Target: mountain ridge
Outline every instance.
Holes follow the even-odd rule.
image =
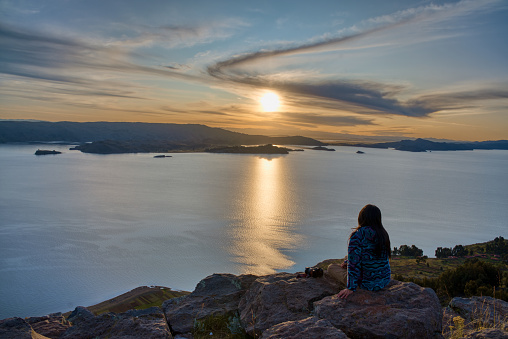
[[[259,135],[249,135],[199,124],[174,124],[130,122],[39,122],[25,121],[0,121],[0,143],[17,142],[40,142],[63,141],[74,143],[82,143],[108,140],[119,141],[162,141],[174,143],[193,144],[226,145],[284,144],[321,146],[325,144],[317,140],[301,136],[274,137]]]

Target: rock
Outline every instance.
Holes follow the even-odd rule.
[[[464,335],[463,338],[470,339],[507,339],[508,337],[508,333],[499,329],[490,328],[486,328],[486,329],[475,331],[470,332]]]
[[[508,331],[508,302],[490,297],[480,297],[462,298],[456,297],[451,300],[448,306],[448,308],[452,310],[466,320],[466,324],[471,323],[479,325],[483,327],[498,327],[504,331]]]
[[[116,338],[131,339],[140,338],[173,338],[163,312],[159,307],[153,307],[143,310],[130,310],[124,313],[119,314],[111,313],[102,314],[98,316],[90,316],[91,312],[81,307],[73,311],[68,320],[72,321],[73,326],[68,329],[59,337],[63,339],[70,338],[77,339],[84,338],[107,338],[111,339]]]
[[[443,312],[444,334],[446,335],[454,331],[462,331],[465,338],[508,338],[508,302],[490,297],[478,297],[464,298],[456,297],[451,300],[448,306]]]
[[[316,317],[311,317],[298,321],[290,321],[281,323],[274,326],[263,332],[261,339],[299,339],[316,338],[339,339],[347,339],[347,336],[340,330],[336,328],[327,320],[320,319]]]
[[[339,292],[338,287],[329,280],[325,278],[296,278],[295,274],[281,273],[260,277],[256,280],[242,298],[238,307],[240,314],[240,318],[245,329],[248,334],[255,337],[267,329],[277,324],[288,321],[295,321],[302,320],[308,317],[313,309],[313,302],[334,294]]]
[[[68,316],[67,320],[72,323],[76,323],[85,322],[94,318],[94,314],[85,307],[81,306],[77,306],[74,311],[73,310],[69,316]]]
[[[244,275],[236,276],[232,274],[213,274],[199,282],[192,293],[183,297],[170,299],[164,302],[162,306],[168,321],[174,334],[181,334],[191,332],[194,326],[195,321],[203,319],[212,316],[224,315],[237,312],[240,299],[252,283],[257,277],[253,275]]]
[[[50,339],[47,337],[39,334],[34,331],[30,325],[24,319],[17,317],[12,318],[8,318],[0,321],[0,338],[5,339]]]
[[[57,338],[71,326],[71,323],[65,319],[61,313],[55,313],[40,317],[30,317],[25,319],[27,323],[29,323],[35,332],[50,338]]]
[[[346,300],[340,299],[336,296],[328,297],[314,303],[315,310],[314,314],[320,318],[329,320],[334,326],[342,330],[348,337],[355,338],[441,338],[442,320],[441,307],[438,299],[434,291],[428,288],[423,288],[413,283],[406,283],[392,280],[389,285],[382,290],[374,292],[359,289]]]

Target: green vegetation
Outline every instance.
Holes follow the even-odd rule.
[[[414,245],[413,246],[412,244],[410,248],[408,245],[401,245],[398,249],[395,246],[392,252],[393,257],[394,256],[401,256],[418,257],[423,256],[423,250],[420,249]]]
[[[240,321],[239,314],[235,312],[230,312],[230,313],[223,315],[212,316],[202,319],[194,321],[194,327],[192,333],[194,338],[197,339],[215,337],[227,339],[239,339],[250,338],[241,325]]]
[[[473,253],[466,249],[461,245],[456,245],[453,249],[449,248],[446,248],[438,247],[435,252],[435,256],[438,258],[446,258],[451,256],[462,257],[463,257],[469,254],[473,254]]]
[[[443,336],[447,339],[455,339],[467,337],[471,337],[471,332],[481,331],[487,329],[499,329],[504,332],[505,325],[508,320],[508,317],[501,315],[503,314],[482,305],[473,308],[467,320],[460,316],[454,316],[451,323],[449,323],[447,327],[443,326]]]
[[[412,247],[404,245],[398,249],[410,249],[405,254],[392,257],[391,265],[393,278],[397,280],[414,282],[421,286],[429,287],[435,290],[444,306],[452,298],[458,296],[464,297],[477,296],[489,296],[508,301],[508,267],[506,258],[508,253],[508,241],[500,236],[494,240],[484,243],[464,246],[458,245],[452,249],[439,247],[435,252],[440,254],[440,258],[428,258],[424,256],[413,256],[417,251],[411,251]]]
[[[142,286],[116,297],[92,306],[86,308],[96,315],[109,312],[121,313],[131,309],[146,309],[155,306],[161,306],[165,300],[189,294],[191,292],[179,291],[174,291],[169,288],[157,286],[152,287]]]

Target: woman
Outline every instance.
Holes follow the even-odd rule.
[[[382,225],[380,209],[376,206],[368,204],[360,212],[358,218],[358,227],[354,229],[349,239],[348,250],[348,259],[341,265],[333,264],[328,267],[328,273],[333,277],[346,285],[346,288],[339,292],[338,298],[346,298],[353,293],[359,287],[363,289],[374,291],[384,288],[390,281],[390,277],[391,273],[389,261],[391,254],[390,240],[388,234]]]

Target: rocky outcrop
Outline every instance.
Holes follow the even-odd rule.
[[[440,338],[442,327],[441,307],[438,298],[433,290],[421,287],[413,283],[405,283],[393,280],[389,285],[382,290],[377,292],[358,290],[346,300],[334,296],[325,298],[315,303],[315,315],[320,318],[329,320],[334,326],[340,329],[350,338]]]
[[[253,275],[243,275],[237,276],[230,274],[215,274],[200,281],[194,291],[190,295],[178,298],[170,299],[163,303],[162,308],[172,329],[173,333],[184,333],[191,332],[196,322],[209,317],[224,315],[231,313],[237,312],[240,299],[257,277]]]
[[[326,278],[315,279],[297,278],[294,274],[282,273],[260,277],[256,280],[242,298],[238,306],[241,321],[247,333],[253,336],[257,335],[274,325],[284,322],[301,320],[307,318],[314,309],[313,303],[318,300],[338,292],[338,287]]]
[[[508,338],[508,302],[490,297],[481,297],[461,298],[457,297],[452,299],[447,307],[443,310],[443,320],[444,332],[446,336],[450,336],[455,333],[456,337],[458,332],[462,338]]]
[[[160,308],[154,307],[144,310],[131,310],[121,314],[109,313],[103,314],[96,316],[84,307],[78,307],[69,315],[68,320],[72,325],[58,335],[50,336],[50,338],[74,339],[97,338],[118,338],[131,339],[140,338],[172,338],[172,336],[165,318],[164,314]]]
[[[28,324],[30,324],[34,331],[37,333],[50,338],[59,338],[70,326],[71,328],[71,323],[60,313],[55,313],[40,317],[31,317],[25,319]]]
[[[208,326],[214,325],[213,337],[221,337],[222,333],[245,334],[263,339],[290,338],[442,338],[443,311],[433,290],[410,283],[393,281],[383,290],[375,292],[358,290],[346,300],[336,297],[341,288],[326,276],[319,278],[297,278],[296,274],[278,273],[264,276],[221,274],[211,275],[198,283],[194,291],[186,296],[166,300],[161,307],[154,307],[144,310],[132,310],[122,313],[107,313],[95,315],[85,307],[77,307],[66,319],[59,313],[41,317],[7,319],[0,321],[0,338],[193,338],[196,333],[208,336],[212,331]],[[489,338],[507,338],[508,303],[488,297],[474,297],[469,299],[455,298],[444,311],[445,326],[444,337]],[[475,326],[479,310],[483,315],[482,326]]]
[[[274,326],[263,332],[262,339],[287,339],[310,338],[344,339],[348,337],[340,330],[334,327],[328,320],[320,319],[317,317],[310,317],[299,321],[290,321],[281,323]]]
[[[49,338],[35,332],[30,325],[24,319],[17,317],[11,318],[0,320],[0,338],[5,339],[47,339]]]

